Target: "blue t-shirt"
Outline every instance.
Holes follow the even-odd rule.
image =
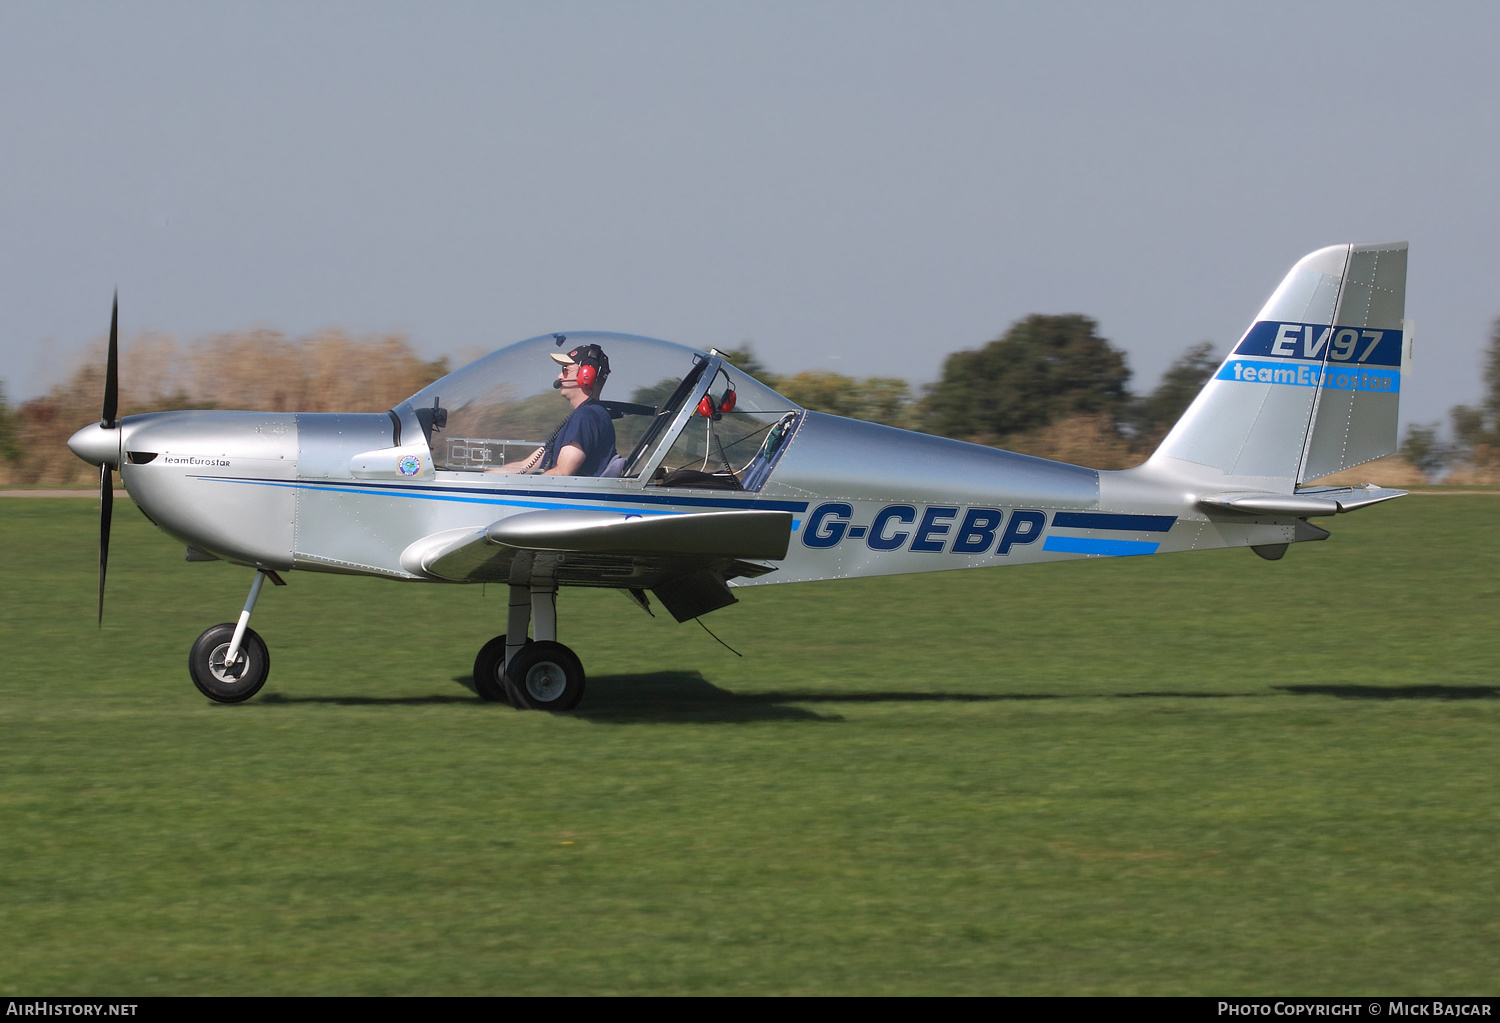
[[[556,466],[558,450],[570,444],[580,447],[584,452],[584,460],[575,474],[582,476],[598,476],[616,454],[616,440],[614,426],[608,411],[596,399],[590,399],[573,411],[547,449],[540,467],[544,472]]]

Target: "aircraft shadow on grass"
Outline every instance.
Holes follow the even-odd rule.
[[[937,692],[931,691],[870,691],[834,692],[811,690],[778,690],[738,693],[714,685],[695,670],[628,675],[609,675],[590,677],[585,702],[573,715],[601,723],[666,722],[699,723],[732,723],[771,720],[838,722],[845,719],[836,713],[821,714],[800,705],[813,704],[942,703],[989,703],[1098,698],[1098,694]],[[1131,692],[1104,695],[1120,698],[1221,698],[1251,696],[1245,693],[1158,692]],[[453,680],[472,690],[472,679],[460,676]]]
[[[474,696],[436,695],[393,697],[349,696],[305,696],[270,693],[262,696],[254,702],[258,705],[275,705],[286,706],[308,704],[320,704],[342,706],[411,706],[457,704],[467,705],[474,702]]]
[[[1478,700],[1500,698],[1500,687],[1484,685],[1418,685],[1396,686],[1348,685],[1293,685],[1273,687],[1294,695],[1325,695],[1354,700]]]
[[[838,692],[785,690],[738,693],[714,685],[696,671],[664,671],[632,675],[605,675],[589,678],[586,701],[573,715],[600,723],[674,722],[687,723],[739,723],[774,720],[836,722],[844,719],[836,713],[819,713],[801,705],[901,703],[978,703],[1094,699],[1226,699],[1263,697],[1264,693],[1242,692],[1138,691],[1110,693],[984,693],[897,691]],[[1500,686],[1415,685],[1411,686],[1330,685],[1293,685],[1271,687],[1289,695],[1321,695],[1360,700],[1467,700],[1500,698]],[[271,693],[257,701],[264,705],[323,704],[341,706],[394,706],[471,705],[476,698],[470,694],[387,697],[365,696],[300,696]],[[472,692],[473,680],[467,675],[452,679]]]
[[[799,707],[783,704],[831,699],[823,694],[737,694],[711,684],[698,671],[668,671],[636,675],[603,675],[588,678],[585,703],[570,715],[597,722],[626,723],[649,721],[693,723],[728,723],[772,720],[841,721],[838,715],[824,715]],[[288,706],[314,704],[341,706],[391,706],[474,705],[477,700],[472,676],[457,676],[452,680],[468,690],[467,694],[388,697],[355,695],[345,696],[310,696],[270,693],[256,701],[257,705]],[[933,699],[933,694],[884,694],[883,698]]]

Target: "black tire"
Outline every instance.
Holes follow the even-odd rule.
[[[235,623],[224,623],[205,630],[193,644],[189,657],[190,674],[197,689],[214,702],[229,704],[242,702],[251,698],[260,690],[268,677],[270,664],[267,646],[257,633],[247,628],[242,639],[240,654],[233,669],[226,669],[223,662],[236,627]]]
[[[476,693],[485,701],[511,703],[511,699],[505,688],[502,673],[506,643],[506,634],[501,634],[485,644],[479,652],[474,663],[473,678]],[[530,644],[535,641],[528,637],[525,643]]]
[[[552,641],[539,641],[527,645],[513,657],[507,672],[518,693],[530,709],[557,711],[572,711],[584,696],[585,674],[580,661],[568,647]]]

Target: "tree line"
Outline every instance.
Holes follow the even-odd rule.
[[[953,352],[945,358],[940,380],[915,391],[905,379],[885,377],[856,378],[818,369],[781,377],[769,373],[748,349],[729,353],[732,360],[801,405],[811,409],[1107,469],[1136,465],[1150,453],[1216,369],[1219,362],[1209,341],[1193,344],[1170,366],[1155,389],[1139,396],[1129,389],[1131,373],[1124,353],[1099,334],[1097,322],[1085,315],[1032,315],[1017,322],[1004,334],[978,349]]]
[[[295,338],[268,329],[216,334],[187,345],[165,336],[138,337],[121,363],[119,410],[121,415],[182,409],[240,409],[264,411],[329,411],[384,412],[449,370],[447,359],[421,360],[401,334],[374,334],[358,337],[337,329]],[[101,345],[87,361],[45,395],[11,407],[0,383],[0,485],[71,485],[97,479],[97,471],[71,454],[65,443],[74,431],[99,417],[104,387],[104,359]]]
[[[1134,393],[1125,353],[1099,334],[1097,322],[1085,315],[1032,315],[981,347],[953,352],[945,358],[940,379],[919,389],[897,377],[855,377],[818,369],[783,375],[770,372],[749,346],[727,353],[731,361],[799,404],[810,409],[1106,469],[1135,466],[1150,454],[1217,368],[1220,358],[1206,340],[1186,348],[1149,392]],[[448,371],[448,360],[422,361],[399,333],[356,337],[335,329],[296,339],[268,329],[216,335],[186,346],[166,337],[145,337],[131,346],[129,375],[121,380],[121,410],[124,414],[186,408],[229,408],[271,411],[384,411]],[[104,360],[92,359],[45,395],[12,407],[0,382],[0,485],[57,485],[91,480],[93,471],[65,449],[68,435],[98,415]],[[1448,469],[1461,482],[1500,482],[1500,323],[1497,319],[1486,354],[1486,397],[1480,404],[1452,409],[1454,441],[1442,442],[1438,423],[1412,426],[1402,444],[1402,457],[1428,476]]]
[[[1444,441],[1441,434],[1441,421],[1412,425],[1403,441],[1401,455],[1429,477],[1447,472],[1446,482],[1458,484],[1500,484],[1500,317],[1493,322],[1484,357],[1484,396],[1477,405],[1456,405],[1448,412],[1453,439]]]

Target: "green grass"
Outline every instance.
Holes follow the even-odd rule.
[[[288,588],[265,591],[254,623],[271,647],[272,676],[258,698],[235,708],[208,704],[187,679],[187,648],[204,627],[236,616],[250,575],[226,564],[190,564],[126,502],[118,502],[105,627],[94,628],[96,503],[85,499],[0,501],[0,990],[28,993],[372,993],[836,992],[975,993],[1486,993],[1500,977],[1500,785],[1495,619],[1500,578],[1494,497],[1415,497],[1333,521],[1330,542],[1295,546],[1279,564],[1236,551],[756,589],[706,621],[746,657],[737,660],[694,625],[648,618],[617,593],[566,590],[559,602],[563,636],[590,669],[589,692],[576,715],[552,716],[479,703],[462,684],[478,646],[503,627],[505,592],[290,573]]]

